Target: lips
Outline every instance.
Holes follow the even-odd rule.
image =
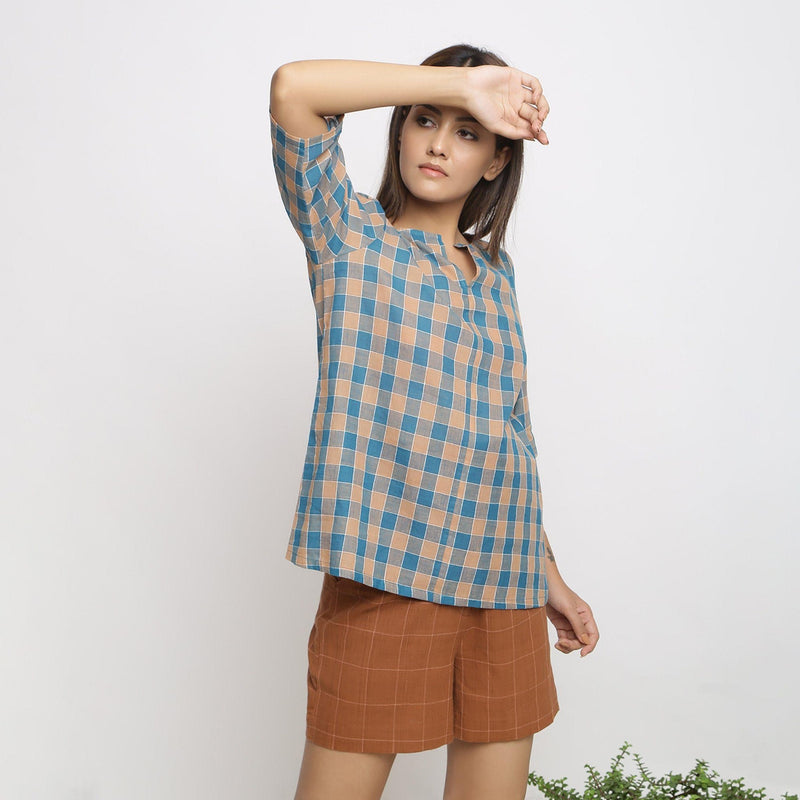
[[[430,162],[427,162],[419,166],[422,169],[426,169],[433,170],[443,175],[447,175],[447,173],[439,166]]]

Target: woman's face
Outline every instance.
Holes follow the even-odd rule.
[[[419,104],[412,107],[401,129],[399,162],[402,179],[410,192],[418,199],[433,202],[452,202],[465,200],[480,179],[494,180],[510,158],[510,147],[504,147],[500,153],[495,153],[496,136],[470,117],[466,110],[452,106]],[[432,173],[420,166],[428,162],[439,166],[446,174]]]

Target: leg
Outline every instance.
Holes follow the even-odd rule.
[[[454,664],[454,738],[448,745],[444,800],[523,800],[526,794],[534,733],[552,722],[558,707],[549,654],[546,608],[537,607],[521,609],[469,608]]]
[[[524,800],[527,787],[533,738],[532,734],[524,738],[511,741],[480,743],[467,742],[456,738],[447,745],[447,767],[443,800]]]
[[[380,800],[385,785],[396,754],[347,752],[334,750],[322,747],[306,739],[306,743],[294,800]]]

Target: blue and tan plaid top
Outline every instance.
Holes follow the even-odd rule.
[[[449,260],[440,234],[392,227],[376,198],[353,190],[339,142],[344,115],[327,118],[328,132],[301,139],[282,129],[270,112],[273,160],[283,204],[305,248],[311,290],[316,311],[319,375],[293,529],[285,557],[297,565],[342,576],[397,594],[450,605],[492,608],[529,608],[547,603],[541,491],[526,390],[526,354],[516,296],[513,264],[504,249],[499,264],[492,264],[477,240],[455,245],[469,248],[478,271],[472,282]]]

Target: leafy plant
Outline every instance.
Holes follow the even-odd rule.
[[[744,786],[744,779],[724,780],[703,760],[697,759],[694,768],[684,776],[670,772],[664,777],[656,778],[644,765],[640,756],[635,753],[631,754],[638,768],[638,774],[624,775],[620,766],[632,745],[626,740],[605,776],[601,776],[598,770],[588,764],[584,765],[588,773],[585,791],[581,793],[567,786],[566,778],[549,781],[533,772],[528,775],[528,783],[534,785],[549,800],[679,800],[765,800],[765,789],[750,789]],[[781,797],[785,800],[798,800],[798,794],[791,795],[784,793]]]

